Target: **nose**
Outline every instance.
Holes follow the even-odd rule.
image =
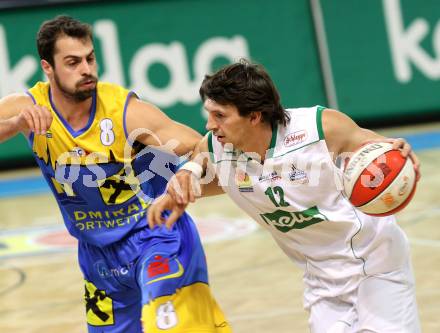
[[[81,64],[81,75],[90,75],[92,73],[92,69],[91,66],[87,60],[88,59],[84,59]]]
[[[217,127],[217,125],[213,119],[214,118],[210,115],[212,114],[208,114],[208,118],[207,121],[206,126],[205,126],[208,131],[212,131],[216,129]]]

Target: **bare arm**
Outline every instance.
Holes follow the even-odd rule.
[[[0,142],[6,141],[7,140],[13,137],[18,133],[20,132],[19,122],[17,116],[15,116],[8,119],[4,119],[0,120]]]
[[[355,151],[358,148],[364,143],[372,140],[383,139],[386,138],[370,130],[359,127],[353,120],[343,113],[335,110],[325,109],[322,115],[322,121],[324,133],[329,151],[335,154],[336,156],[342,153]]]
[[[11,94],[0,99],[0,120],[8,119],[18,115],[24,108],[28,107],[33,105],[33,102],[30,96],[25,94]]]
[[[38,135],[39,134],[45,134],[46,130],[50,127],[52,120],[52,116],[49,110],[44,107],[34,105],[31,97],[25,94],[13,94],[5,97],[0,100],[0,142],[8,139],[20,132],[27,136],[31,131]]]
[[[402,138],[395,139],[385,137],[373,131],[359,127],[350,117],[336,110],[327,109],[323,111],[322,120],[324,133],[329,151],[334,154],[334,158],[342,154],[352,152],[359,148],[362,145],[370,141],[385,141],[393,144],[394,149],[399,149],[404,157],[409,156],[413,161],[417,179],[420,179],[420,163],[417,157],[412,150],[411,146]]]
[[[196,145],[201,140],[201,135],[193,129],[172,120],[159,109],[153,105],[132,97],[129,102],[127,108],[126,122],[128,134],[135,136],[136,140],[146,145],[153,146],[162,146],[167,145],[167,148],[172,150],[177,155],[181,156],[193,151]]]

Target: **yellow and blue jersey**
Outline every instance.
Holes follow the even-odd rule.
[[[30,135],[29,139],[36,159],[59,204],[67,229],[76,238],[97,246],[104,246],[118,241],[133,231],[146,227],[146,209],[152,200],[164,192],[167,180],[173,173],[178,162],[178,157],[155,149],[137,144],[130,146],[127,139],[128,134],[125,123],[125,115],[128,102],[135,94],[117,85],[99,82],[93,97],[89,120],[85,127],[74,131],[56,108],[52,101],[49,83],[39,82],[28,91],[35,103],[46,107],[53,113],[53,120],[49,130],[45,135]]]
[[[49,131],[44,135],[31,134],[29,139],[38,164],[57,200],[67,228],[71,234],[79,240],[78,255],[79,263],[85,279],[85,302],[89,333],[107,332],[111,333],[128,332],[195,332],[230,333],[230,329],[209,289],[205,256],[194,224],[188,214],[183,214],[171,230],[164,228],[149,229],[146,219],[146,210],[151,201],[165,191],[167,180],[173,175],[179,160],[177,156],[149,147],[142,146],[128,135],[125,123],[127,104],[133,93],[119,86],[107,83],[99,83],[93,96],[89,120],[85,127],[75,131],[56,108],[52,100],[49,84],[40,82],[28,91],[35,104],[47,107],[54,116]]]

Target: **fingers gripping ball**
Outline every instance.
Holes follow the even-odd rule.
[[[384,216],[393,214],[404,208],[410,201],[414,194],[416,187],[416,177],[412,160],[408,157],[406,158],[402,156],[399,150],[393,149],[391,143],[380,142],[366,144],[354,152],[346,164],[344,170],[343,182],[345,195],[353,205],[363,212],[370,215],[377,216]]]

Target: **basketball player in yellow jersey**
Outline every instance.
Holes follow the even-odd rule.
[[[204,253],[194,224],[189,216],[184,214],[171,230],[164,228],[149,229],[145,211],[152,200],[164,192],[167,181],[178,165],[178,157],[191,151],[200,139],[199,134],[187,127],[171,120],[155,106],[139,100],[134,93],[116,85],[98,82],[97,70],[91,30],[89,26],[66,16],[60,16],[43,23],[38,33],[37,42],[42,68],[48,79],[48,83],[39,82],[26,93],[7,96],[0,101],[0,140],[5,140],[20,132],[28,137],[36,159],[59,205],[67,229],[79,242],[79,263],[85,279],[85,302],[88,331],[92,333],[191,332],[229,333],[230,328],[210,292]]]

